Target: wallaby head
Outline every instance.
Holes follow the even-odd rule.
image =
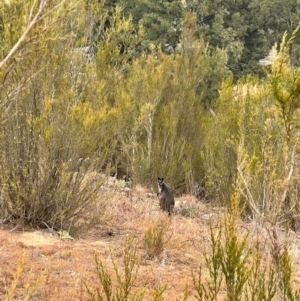
[[[167,211],[171,216],[171,212],[172,214],[175,203],[174,198],[172,194],[164,183],[164,178],[159,178],[159,176],[157,182],[158,188],[158,192],[157,194],[159,197],[160,208],[164,211]]]
[[[159,176],[157,181],[158,187],[158,195],[157,193],[158,197],[161,193],[164,187],[164,181],[163,183],[164,178],[160,178]]]

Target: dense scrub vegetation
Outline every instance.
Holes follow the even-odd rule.
[[[273,48],[277,54],[271,67],[260,68],[265,72],[263,79],[253,74],[237,79],[238,73],[232,72],[233,60],[243,57],[246,46],[239,50],[228,39],[227,44],[215,41],[208,34],[211,28],[217,28],[216,20],[222,6],[210,7],[206,4],[193,6],[187,0],[185,6],[177,1],[162,2],[160,9],[147,1],[135,1],[121,9],[119,1],[102,3],[98,1],[36,1],[20,2],[11,0],[3,2],[0,7],[1,28],[0,103],[1,216],[3,221],[61,228],[70,228],[84,214],[94,209],[93,203],[103,183],[94,174],[119,172],[130,176],[134,182],[152,186],[158,174],[164,176],[177,193],[187,192],[196,193],[205,191],[205,199],[228,205],[235,199],[244,216],[261,220],[268,219],[273,224],[284,223],[298,229],[299,163],[299,69],[295,64],[296,59],[291,50],[296,48],[298,27],[291,33],[284,35],[281,45]],[[173,39],[169,27],[165,25],[164,41],[159,41],[146,25],[154,23],[149,19],[141,21],[139,14],[144,4],[148,4],[149,15],[142,18],[150,18],[164,11],[170,12],[165,22],[178,21],[180,48],[168,53],[158,45]],[[231,22],[242,20],[244,3],[237,12],[227,9]],[[224,14],[219,36],[224,38],[229,28]],[[268,1],[260,1],[262,6],[276,14],[275,6],[269,7]],[[238,50],[240,54],[229,55],[229,48]],[[215,12],[211,18],[203,17],[204,11],[209,16],[211,10]]]

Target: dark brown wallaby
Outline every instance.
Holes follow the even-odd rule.
[[[158,176],[158,182],[157,180],[158,187],[158,191],[157,195],[159,196],[159,201],[160,209],[168,212],[169,216],[173,213],[173,209],[175,204],[175,202],[174,198],[172,194],[169,190],[167,186],[163,183],[164,178],[159,178]]]

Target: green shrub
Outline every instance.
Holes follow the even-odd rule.
[[[105,122],[101,116],[102,111],[91,104],[92,100],[85,93],[85,88],[91,80],[88,62],[73,52],[76,42],[72,34],[65,36],[67,23],[69,32],[75,31],[80,36],[80,30],[87,31],[91,30],[90,17],[82,13],[87,8],[82,1],[68,1],[68,5],[64,6],[48,20],[49,24],[39,33],[40,26],[28,34],[29,43],[25,43],[18,61],[5,66],[0,75],[1,81],[5,83],[0,90],[0,116],[3,121],[0,126],[0,158],[1,162],[0,181],[0,220],[13,224],[45,227],[45,223],[52,228],[68,230],[87,213],[91,213],[95,207],[96,193],[101,184],[94,179],[89,178],[90,173],[103,167],[110,155],[109,144],[98,132],[104,129],[98,125]],[[7,13],[6,19],[8,26],[15,29],[5,31],[5,41],[11,41],[13,32],[22,30],[27,26],[26,22],[37,7],[37,2],[14,2],[4,6]],[[43,16],[50,15],[59,5],[47,3]],[[71,25],[70,20],[77,20],[82,20]],[[99,146],[99,141],[108,147]],[[77,27],[80,22],[82,28]]]
[[[228,300],[240,300],[243,292],[244,286],[249,276],[249,270],[247,266],[247,261],[249,253],[245,246],[247,237],[247,235],[240,240],[237,235],[237,230],[232,220],[225,224],[224,229],[221,225],[216,235],[211,228],[211,251],[204,254],[206,266],[209,272],[209,279],[206,285],[203,284],[202,279],[202,268],[200,268],[198,279],[193,275],[193,280],[197,293],[197,300],[216,300],[222,284],[226,285],[226,292]]]
[[[45,153],[41,156],[40,151],[35,152],[31,151],[22,153],[21,148],[14,144],[10,150],[10,154],[6,156],[2,163],[3,169],[0,175],[0,180],[2,185],[1,198],[1,217],[3,221],[13,224],[45,227],[45,223],[51,228],[68,230],[77,223],[76,222],[87,214],[94,211],[97,198],[102,181],[94,177],[89,176],[93,173],[89,172],[90,162],[85,167],[85,162],[79,160],[68,160],[63,153],[69,151],[66,149],[57,155],[51,151],[49,155]],[[39,149],[38,144],[35,148]]]
[[[193,283],[196,290],[196,297],[198,301],[218,300],[221,292],[224,293],[225,287],[225,300],[267,301],[276,300],[300,300],[300,296],[299,291],[294,289],[292,283],[292,271],[290,257],[286,248],[279,255],[279,264],[272,258],[266,261],[263,251],[247,244],[248,233],[239,237],[236,224],[233,218],[230,217],[219,226],[219,230],[215,233],[212,227],[210,232],[211,240],[209,252],[204,252],[205,264],[201,266],[197,274],[192,273]],[[208,270],[208,276],[204,278],[203,273]]]

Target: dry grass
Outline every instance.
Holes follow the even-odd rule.
[[[182,300],[185,288],[188,292],[188,300],[196,300],[191,274],[191,270],[197,271],[200,263],[204,263],[203,250],[209,250],[210,244],[210,224],[216,231],[223,214],[223,209],[214,209],[209,206],[200,203],[190,196],[184,196],[177,200],[175,215],[171,217],[171,224],[168,229],[170,238],[166,243],[163,254],[152,259],[146,258],[142,243],[143,234],[147,228],[167,216],[158,210],[158,199],[140,187],[126,193],[115,190],[105,196],[111,199],[106,215],[106,222],[101,226],[95,226],[86,233],[78,234],[73,241],[63,241],[43,230],[17,231],[0,230],[0,299],[4,301],[6,292],[12,282],[14,272],[25,249],[26,259],[25,269],[17,285],[13,300],[23,300],[26,295],[25,282],[34,283],[42,274],[42,281],[35,295],[33,300],[57,301],[61,300],[66,301],[89,300],[83,281],[91,288],[96,288],[99,284],[95,271],[95,262],[94,258],[95,252],[108,269],[113,271],[110,255],[110,251],[114,253],[115,262],[121,266],[122,257],[120,252],[126,234],[133,233],[141,242],[138,246],[138,252],[141,258],[139,270],[139,276],[135,284],[137,288],[146,288],[146,299],[150,300],[151,293],[159,286],[167,283],[167,289],[164,294],[165,300]],[[248,243],[252,245],[258,245],[268,258],[270,243],[268,233],[264,228],[251,223],[247,224],[240,221],[239,226],[240,235],[250,232]],[[294,281],[296,285],[300,285],[300,271],[299,240],[295,233],[287,238],[284,232],[279,231],[281,241],[288,239],[295,277]]]

